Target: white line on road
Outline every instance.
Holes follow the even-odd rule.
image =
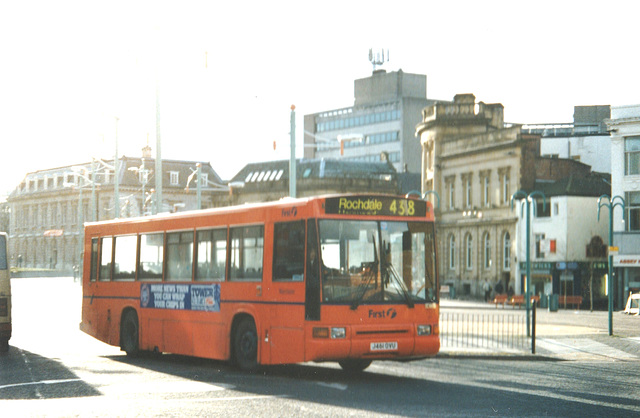
[[[605,344],[597,342],[588,338],[557,339],[541,338],[536,343],[539,347],[543,348],[557,355],[582,356],[591,356],[597,358],[601,358],[606,357],[614,359],[633,359],[638,357],[633,355],[609,346]]]
[[[4,385],[0,386],[0,389],[3,389],[7,388],[24,386],[37,385],[43,384],[47,385],[63,383],[74,382],[81,381],[82,379],[77,378],[75,379],[70,379],[50,380],[46,380],[33,382],[29,382],[12,384]]]
[[[332,383],[318,382],[317,384],[321,386],[332,388],[332,389],[343,390],[343,391],[348,389],[348,385],[336,383]]]

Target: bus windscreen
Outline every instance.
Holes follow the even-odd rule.
[[[355,309],[359,304],[382,303],[407,303],[407,304],[436,302],[437,293],[435,275],[435,264],[433,259],[434,239],[433,224],[418,222],[398,222],[342,220],[320,220],[319,225],[321,252],[323,267],[322,282],[323,302],[351,304]]]

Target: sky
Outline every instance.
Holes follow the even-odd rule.
[[[209,162],[222,179],[229,179],[249,162],[289,158],[290,106],[295,105],[297,156],[302,157],[303,115],[353,105],[353,80],[370,76],[373,68],[367,57],[370,48],[389,50],[389,59],[383,69],[427,75],[427,98],[449,100],[457,93],[474,93],[478,101],[504,104],[506,123],[572,123],[574,105],[627,105],[640,103],[637,19],[640,3],[632,1],[496,1],[378,1],[172,1],[22,1],[0,0],[0,198],[15,189],[28,172],[87,162],[94,158],[113,159],[117,139],[119,155],[139,157],[145,144],[156,150],[156,99],[159,107],[162,158]]]

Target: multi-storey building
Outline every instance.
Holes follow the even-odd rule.
[[[431,199],[433,191],[438,200],[437,223],[440,279],[442,284],[453,286],[458,294],[481,297],[485,280],[494,288],[506,292],[510,289],[520,294],[525,292],[524,243],[525,239],[519,201],[512,202],[512,198],[519,190],[526,195],[543,189],[550,193],[549,205],[556,204],[567,215],[575,206],[573,197],[570,204],[557,199],[569,194],[551,188],[559,182],[573,177],[583,179],[591,175],[590,167],[574,159],[540,158],[540,134],[524,130],[522,125],[510,125],[503,122],[503,105],[477,102],[472,94],[455,95],[453,103],[438,103],[423,109],[423,121],[415,127],[422,146],[422,192]],[[558,270],[554,264],[553,269],[543,271],[533,270],[532,277],[540,276],[540,293],[551,291],[558,293]],[[599,229],[580,242],[577,247],[584,250],[592,237],[602,235]],[[546,227],[544,221],[540,221],[539,241],[533,241],[532,246],[538,245]],[[563,254],[562,261],[575,260],[572,254]],[[562,240],[574,236],[574,231],[557,239]],[[563,227],[577,228],[573,223],[567,222]],[[581,280],[579,274],[570,280]]]
[[[624,198],[624,212],[622,206],[614,206],[613,211],[613,242],[609,244],[618,248],[618,253],[613,256],[614,276],[614,303],[617,309],[623,308],[628,292],[640,292],[640,105],[612,107],[611,118],[607,123],[611,136],[612,189],[611,196],[614,202],[619,204]],[[608,209],[604,207],[601,212],[601,216],[609,216]]]
[[[523,133],[520,126],[505,126],[503,118],[503,105],[476,103],[473,94],[458,94],[452,103],[439,103],[423,109],[423,121],[415,127],[422,146],[422,193],[435,192],[439,199],[440,210],[436,212],[440,260],[439,273],[442,284],[453,286],[459,295],[481,296],[485,280],[495,288],[498,282],[506,289],[513,287],[516,293],[522,291],[521,283],[516,278],[516,225],[519,217],[511,207],[511,196],[519,189],[533,189],[533,177],[529,182],[523,172],[533,172],[535,159],[539,149],[539,136]]]
[[[339,158],[352,161],[367,162],[379,161],[382,153],[386,154],[398,173],[406,171],[417,173],[421,170],[420,147],[414,138],[415,126],[421,121],[421,110],[435,101],[427,99],[427,83],[425,75],[405,73],[401,70],[387,73],[383,70],[377,70],[369,77],[354,81],[355,102],[352,107],[330,110],[304,116],[304,157],[309,159],[318,158]]]
[[[11,214],[10,227],[10,254],[13,266],[47,268],[68,272],[81,261],[82,226],[84,222],[113,219],[116,215],[114,160],[106,161],[97,161],[49,169],[28,173],[7,199]],[[150,213],[155,198],[155,161],[148,155],[144,158],[119,157],[118,202],[121,217],[139,216]],[[192,174],[196,169],[197,162],[163,160],[163,211],[172,211],[196,209],[197,203],[196,189],[197,185]],[[201,188],[206,191],[214,189],[222,182],[209,163],[201,163]],[[211,194],[203,194],[202,207],[212,206]]]

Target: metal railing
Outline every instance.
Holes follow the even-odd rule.
[[[522,352],[532,350],[531,341],[527,334],[525,313],[490,313],[446,312],[440,311],[440,333],[441,349],[478,350],[490,352]]]

